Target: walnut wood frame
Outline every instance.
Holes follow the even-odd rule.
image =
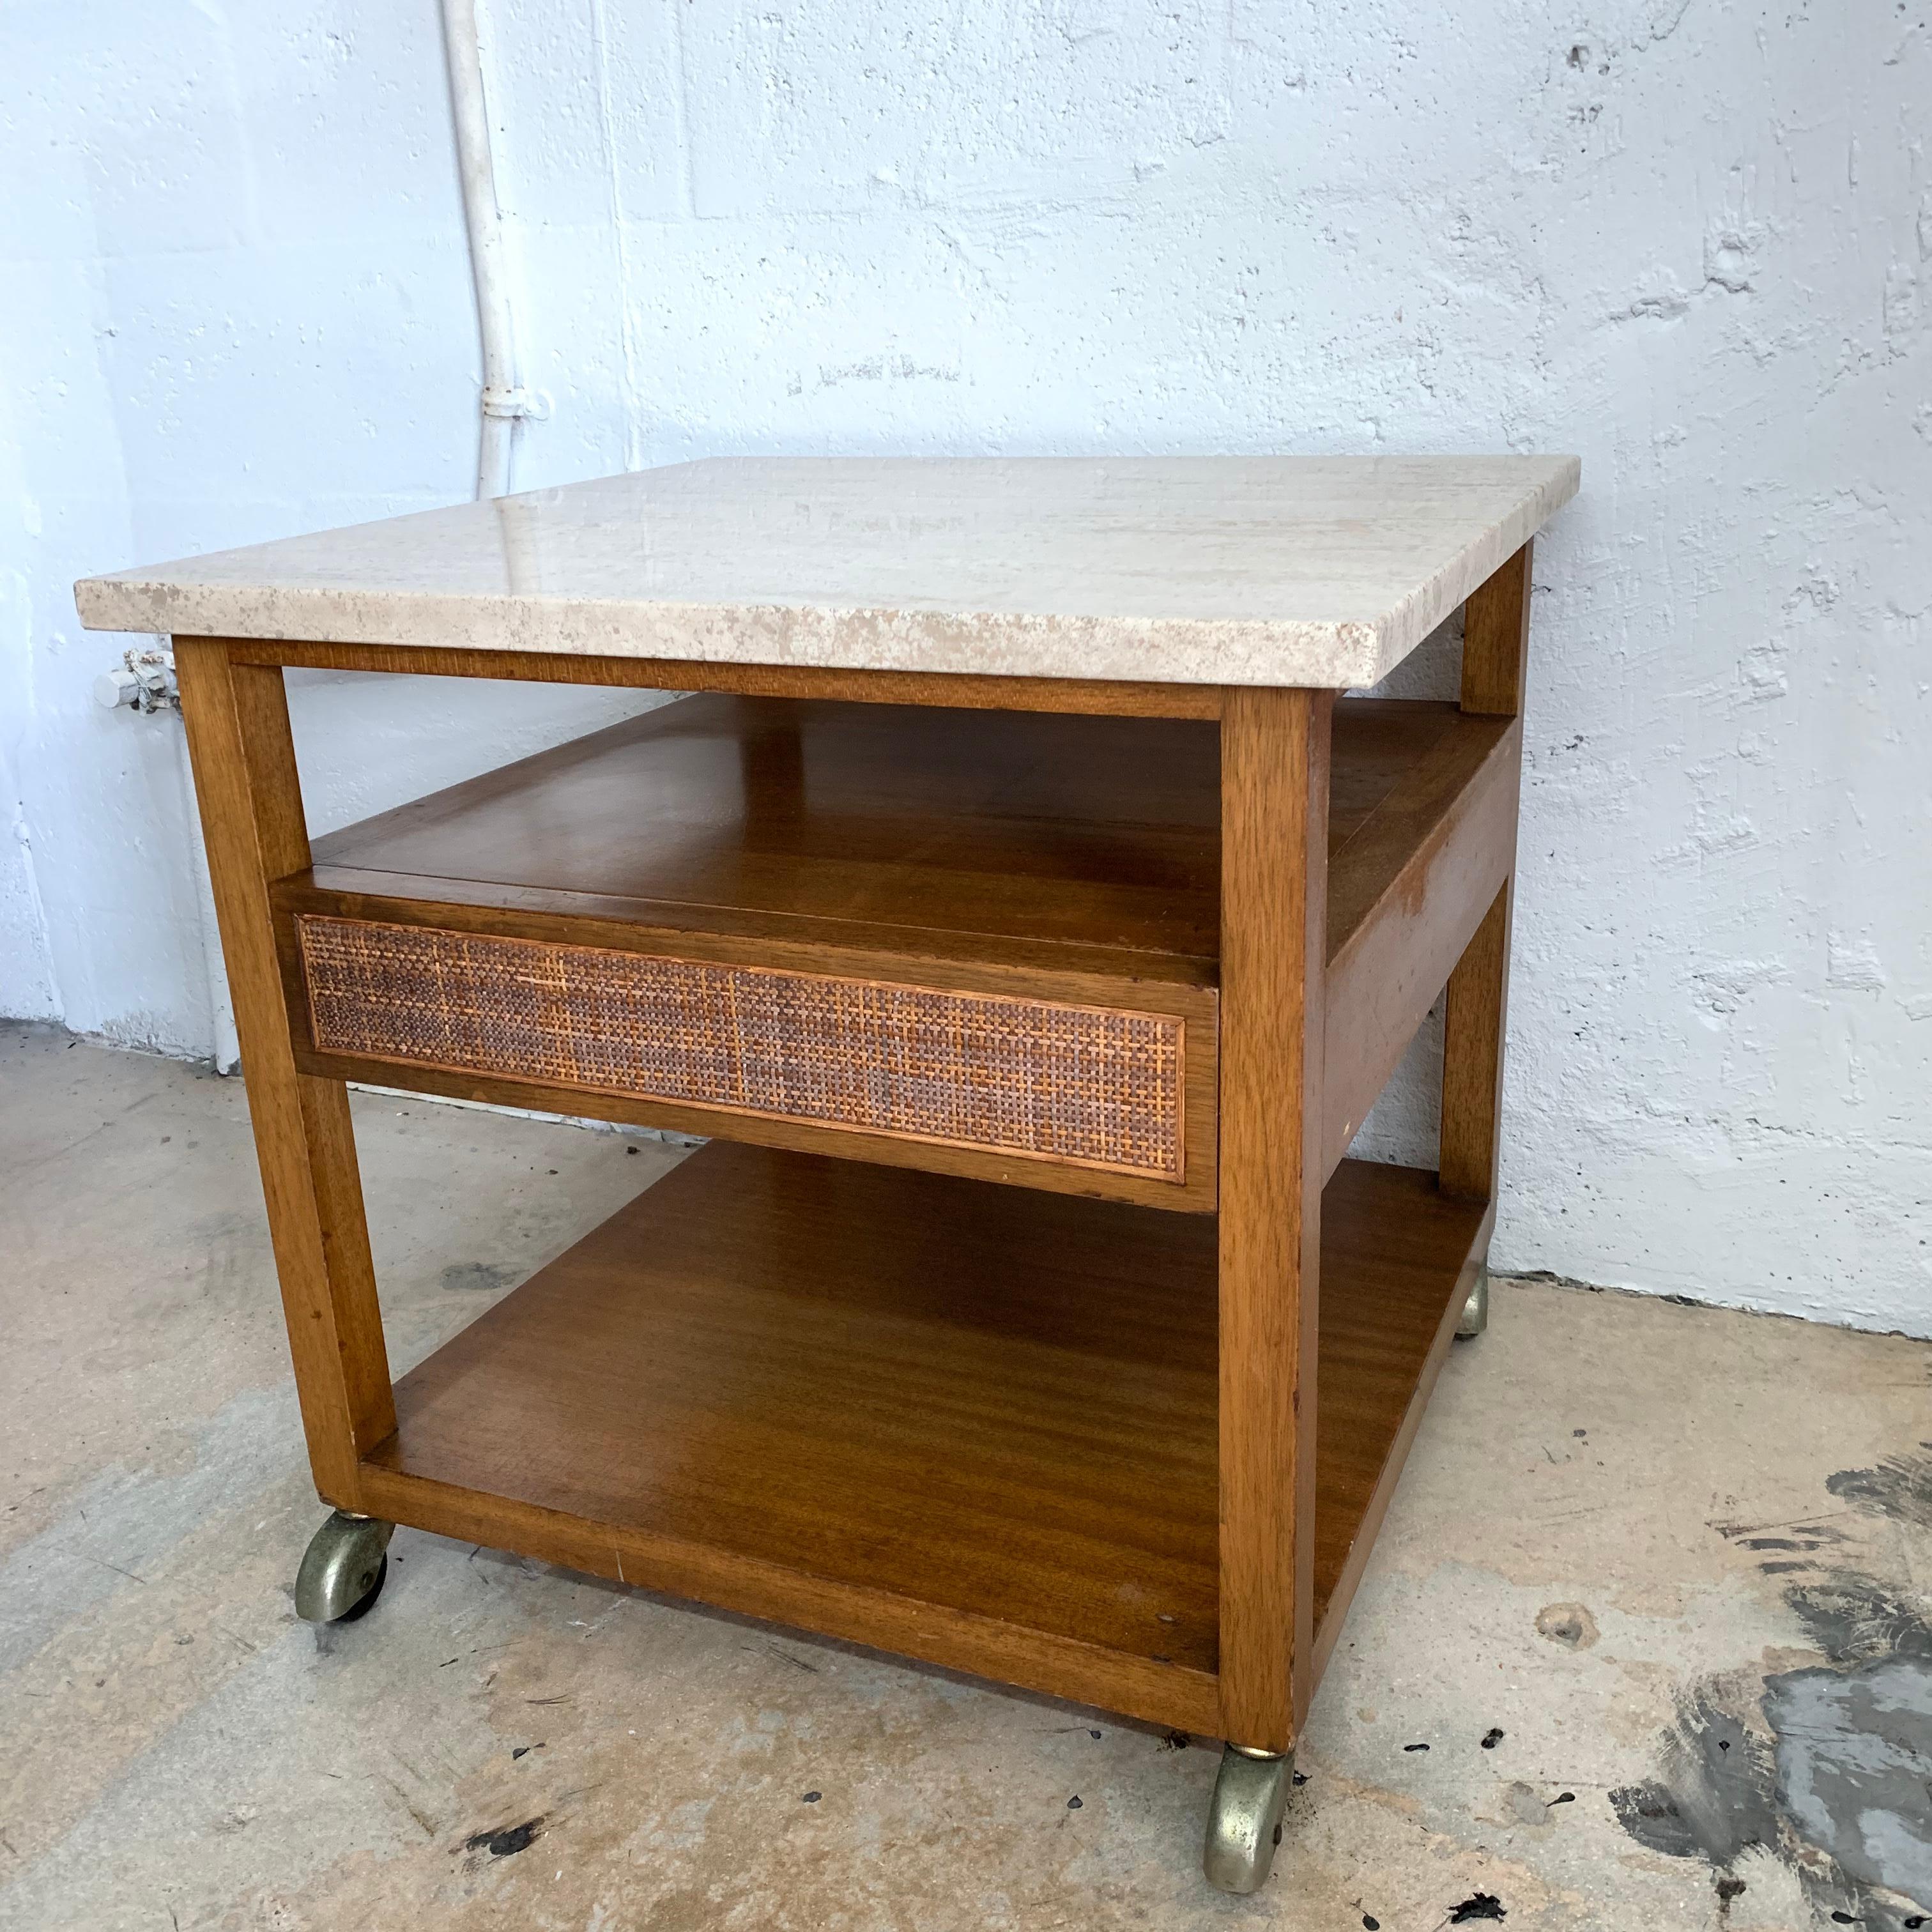
[[[1331,902],[1326,820],[1333,692],[809,670],[182,637],[175,641],[180,686],[305,1432],[317,1490],[328,1503],[622,1576],[626,1546],[652,1580],[733,1607],[1274,1750],[1292,1748],[1371,1548],[1493,1224],[1531,561],[1527,544],[1467,601],[1460,711],[1499,728],[1406,800],[1355,835],[1400,844],[1370,903]],[[317,895],[284,884],[310,864],[282,674],[294,665],[958,706],[1218,718],[1220,734],[1222,884],[1210,1200],[1162,1203],[1218,1212],[1219,1664],[1211,1675],[717,1553],[670,1550],[508,1497],[482,1496],[409,1474],[386,1449],[397,1428],[343,1076],[473,1095],[484,1084],[352,1066],[316,1052],[284,956],[288,918]],[[1317,1606],[1316,1486],[1322,1193],[1369,1105],[1446,981],[1439,1196],[1480,1208],[1460,1221],[1432,1333],[1324,1603]],[[1174,986],[1172,1004],[1199,1023],[1210,993]],[[768,948],[717,940],[712,957],[772,957]],[[556,1101],[502,1084],[487,1096],[529,1106]],[[493,930],[516,929],[482,911],[438,910]],[[844,1151],[877,1162],[897,1155],[848,1140]],[[1000,1175],[1034,1188],[1062,1185],[1048,1174]],[[698,1128],[755,1140],[757,1133],[693,1118]]]

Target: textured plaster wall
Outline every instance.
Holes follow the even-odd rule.
[[[712,452],[1579,450],[1586,492],[1539,545],[1500,1262],[1932,1334],[1932,180],[1924,147],[1932,73],[1924,0],[1753,7],[1695,0],[1430,7],[1264,0],[958,0],[944,6],[483,0],[527,376],[555,399],[552,420],[519,431],[525,485]],[[268,8],[64,2],[0,16],[0,86],[10,94],[1,480],[0,784],[16,834],[0,857],[0,1006],[192,1051],[207,1027],[172,723],[94,712],[83,694],[108,642],[76,632],[65,586],[76,573],[458,497],[467,483],[476,364],[433,8],[352,0]],[[430,687],[401,716],[344,683],[297,698],[326,821],[574,727],[526,699]],[[1426,1040],[1366,1137],[1377,1151],[1420,1151],[1429,1130]],[[1414,676],[1444,676],[1447,640]]]

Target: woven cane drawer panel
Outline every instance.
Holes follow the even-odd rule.
[[[316,1047],[323,1052],[705,1106],[1181,1181],[1185,1023],[1179,1018],[304,914],[296,922]]]

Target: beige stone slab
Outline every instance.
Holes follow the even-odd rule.
[[[296,640],[506,650],[844,668],[1211,683],[1364,686],[1382,678],[1576,491],[1580,464],[1574,457],[712,459],[424,512],[82,581],[76,594],[88,628]]]

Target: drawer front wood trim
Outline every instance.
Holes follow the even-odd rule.
[[[714,962],[306,914],[295,922],[314,1044],[320,1052],[581,1090],[630,1095],[1185,1185],[1186,1022],[1179,1016]]]

